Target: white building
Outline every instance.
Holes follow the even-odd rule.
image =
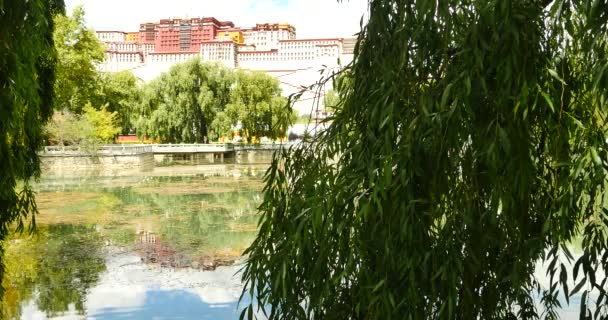
[[[185,62],[195,57],[199,57],[201,53],[197,52],[179,52],[175,53],[149,53],[147,59],[146,64],[168,64],[172,65]]]
[[[108,51],[112,51],[129,52],[140,52],[141,50],[140,46],[136,43],[130,42],[106,42],[105,44],[107,52]]]
[[[145,58],[140,50],[138,45],[134,43],[120,42],[109,42],[105,44],[106,46],[105,61],[98,67],[100,71],[109,72],[117,72],[125,70],[129,70],[141,66],[144,62]]]
[[[153,43],[143,43],[138,45],[141,47],[139,49],[143,54],[145,58],[149,53],[154,53],[155,51],[155,44]]]
[[[223,63],[226,67],[232,68],[236,68],[238,63],[237,58],[237,54],[238,52],[236,43],[232,41],[206,41],[201,43],[201,48],[200,55],[203,61],[212,61],[219,62]]]
[[[295,28],[287,24],[258,24],[255,28],[239,29],[243,34],[243,44],[231,39],[202,41],[199,51],[186,51],[167,53],[156,53],[154,43],[135,43],[125,41],[125,32],[103,31],[96,34],[107,46],[106,61],[98,67],[103,71],[116,72],[124,70],[131,70],[135,76],[145,81],[150,81],[167,71],[174,65],[198,57],[204,61],[220,62],[229,68],[238,68],[256,71],[263,71],[279,80],[284,97],[301,92],[301,97],[293,106],[301,114],[316,114],[323,111],[323,97],[325,92],[331,88],[331,82],[321,89],[307,88],[352,61],[356,39],[329,38],[307,39],[295,39]],[[321,75],[319,70],[325,70],[325,74]]]
[[[103,42],[124,42],[127,33],[122,31],[96,31],[96,34],[99,40]]]
[[[251,28],[240,28],[240,31],[243,33],[244,43],[248,45],[255,45],[259,50],[266,51],[274,49],[278,49],[280,40],[291,40],[296,38],[296,32],[295,27],[287,23],[265,23],[261,24],[256,24],[256,26]]]
[[[279,56],[278,50],[274,49],[275,50],[263,51],[247,51],[239,52],[238,57],[238,66],[239,68],[255,70],[265,70],[278,68],[282,67],[282,61],[280,61]]]

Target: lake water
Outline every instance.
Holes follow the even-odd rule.
[[[59,175],[45,174],[36,186],[39,211],[37,218],[38,231],[37,235],[13,235],[7,242],[5,260],[7,271],[3,284],[6,289],[1,308],[10,319],[239,319],[238,301],[243,288],[238,273],[242,265],[241,253],[255,237],[258,217],[255,210],[261,201],[262,179],[267,166],[261,165],[201,165],[158,167],[149,172],[116,172],[112,173],[64,172]],[[560,313],[561,319],[578,319],[579,293],[566,305],[562,298],[563,308]],[[544,287],[548,286],[544,268],[539,265],[536,274]]]
[[[256,208],[261,201],[262,179],[266,166],[221,165],[217,166],[185,166],[161,167],[145,173],[135,172],[106,176],[84,172],[58,176],[46,173],[36,185],[39,213],[37,217],[38,231],[37,235],[14,235],[8,240],[6,255],[7,274],[4,280],[5,294],[1,308],[13,319],[238,319],[238,301],[242,288],[238,274],[242,261],[241,253],[255,237],[257,220]]]

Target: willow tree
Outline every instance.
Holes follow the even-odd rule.
[[[281,89],[277,79],[263,72],[254,72],[242,70],[237,70],[235,76],[235,84],[231,93],[230,103],[226,107],[226,113],[232,121],[233,125],[240,123],[242,130],[246,136],[251,137],[255,136],[259,138],[263,136],[274,138],[285,136],[288,126],[296,121],[296,114],[291,110],[286,110],[287,99],[281,96]]]
[[[204,63],[199,59],[193,59],[184,63],[175,65],[171,69],[148,84],[142,90],[142,96],[139,111],[140,116],[136,123],[138,134],[165,142],[204,142],[216,113],[224,109],[229,100],[233,74],[230,70],[218,64]]]
[[[135,123],[138,134],[165,142],[180,143],[195,143],[230,135],[239,126],[249,136],[266,136],[274,138],[284,136],[288,126],[295,121],[295,114],[290,108],[286,108],[286,99],[282,97],[278,81],[270,76],[263,73],[229,69],[220,64],[203,62],[198,57],[174,66],[167,72],[142,87],[141,100],[136,112],[139,116]]]
[[[39,160],[36,152],[42,144],[43,136],[43,124],[51,116],[54,94],[53,90],[55,77],[56,54],[53,41],[53,15],[63,11],[63,1],[33,0],[31,1],[0,1],[0,187],[0,279],[4,273],[2,258],[4,242],[11,226],[16,222],[18,229],[23,229],[28,214],[36,211],[33,193],[28,183],[30,179],[39,175]],[[0,297],[4,291],[0,287]]]
[[[555,318],[574,294],[579,302],[581,319],[606,317],[607,281],[604,271],[608,265],[608,213],[604,201],[608,152],[605,117],[608,110],[608,5],[607,1],[461,0],[369,0],[369,20],[359,35],[348,83],[329,128],[304,147],[284,151],[276,156],[267,174],[259,235],[248,250],[243,276],[254,302],[243,311],[246,317],[265,311],[271,319],[519,319]],[[579,253],[571,253],[571,242],[581,243]]]

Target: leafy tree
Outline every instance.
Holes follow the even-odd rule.
[[[232,80],[232,75],[230,70],[218,64],[203,63],[198,59],[194,59],[187,62],[173,66],[168,73],[164,73],[145,87],[142,93],[142,101],[139,109],[140,115],[136,125],[138,134],[165,142],[203,142],[208,135],[209,127],[217,112],[223,109],[228,102]]]
[[[105,270],[105,264],[100,236],[92,226],[68,225],[53,225],[40,228],[35,236],[12,236],[13,241],[8,245],[6,253],[7,273],[3,281],[7,287],[6,295],[1,304],[0,316],[4,319],[22,319],[22,307],[28,300],[35,299],[38,307],[50,317],[58,316],[63,312],[70,311],[70,304],[81,314],[85,314],[85,302],[89,289],[97,283],[100,273]]]
[[[58,53],[57,78],[55,85],[56,99],[55,105],[57,109],[65,109],[79,114],[83,106],[93,99],[98,86],[96,64],[102,62],[105,57],[105,51],[102,43],[98,40],[93,31],[86,27],[84,17],[85,13],[82,6],[77,6],[70,17],[63,15],[55,15],[55,22],[56,27],[54,38],[56,49]]]
[[[69,310],[71,304],[82,316],[85,312],[85,304],[88,291],[98,282],[100,273],[106,270],[100,238],[94,226],[62,225],[48,226],[47,241],[42,248],[38,263],[39,273],[35,283],[38,294],[37,303],[40,309],[46,313],[49,318]]]
[[[268,312],[269,319],[517,319],[557,318],[560,305],[565,305],[574,294],[579,295],[581,319],[607,317],[605,269],[608,265],[608,213],[604,201],[608,155],[605,120],[608,104],[608,6],[605,1],[401,0],[370,0],[369,20],[359,37],[347,87],[330,127],[305,146],[280,153],[268,171],[259,234],[249,249],[243,278],[256,306]],[[582,252],[574,257],[568,244],[579,239]],[[252,318],[253,304],[243,311]]]
[[[3,254],[4,241],[9,231],[10,226],[17,221],[18,229],[22,230],[25,219],[36,211],[33,193],[29,185],[29,180],[39,175],[40,170],[38,157],[36,152],[43,142],[43,125],[51,115],[54,96],[53,89],[55,78],[56,54],[53,41],[53,15],[61,13],[64,9],[63,1],[59,0],[52,1],[32,0],[27,2],[17,1],[0,1],[0,57],[0,183],[2,187],[0,191],[0,278],[4,277]],[[0,298],[5,292],[0,285]]]
[[[89,145],[93,143],[94,130],[90,122],[85,121],[79,116],[67,111],[55,112],[51,121],[47,124],[46,128],[48,143],[51,145],[59,145],[63,146],[70,145]]]
[[[104,143],[113,141],[116,136],[120,133],[121,129],[118,125],[119,120],[118,117],[118,112],[113,112],[107,111],[107,105],[102,106],[99,110],[95,109],[89,102],[83,109],[84,112],[82,117],[93,129],[94,138],[98,141]]]
[[[323,103],[325,108],[329,111],[333,111],[336,107],[337,106],[339,101],[339,97],[335,90],[331,89],[325,93],[325,94]]]
[[[278,80],[262,72],[254,72],[239,70],[236,73],[236,82],[234,88],[231,93],[230,103],[226,106],[226,113],[232,119],[234,124],[240,123],[242,129],[247,135],[251,137],[255,136],[260,137],[264,136],[273,137],[284,136],[288,126],[296,120],[297,116],[292,109],[287,107],[287,100],[280,95],[281,93]]]
[[[232,128],[239,124],[249,136],[263,136],[276,137],[284,135],[288,126],[295,121],[295,113],[287,104],[286,99],[280,96],[280,89],[277,80],[263,73],[240,71],[235,72],[218,64],[203,63],[198,58],[173,66],[169,71],[143,87],[140,101],[137,111],[140,116],[134,123],[139,135],[171,143],[191,142],[202,142],[209,138],[214,139],[231,135]]]
[[[75,145],[94,146],[103,143],[112,142],[116,136],[120,133],[120,127],[118,127],[118,116],[117,112],[108,112],[105,105],[98,111],[89,102],[83,109],[83,115],[76,115],[68,111],[59,112],[55,112],[52,120],[46,127],[49,143],[55,145]]]
[[[327,91],[324,97],[324,104],[325,108],[329,111],[333,111],[340,106],[339,104],[344,95],[350,87],[351,83],[351,75],[348,68],[346,68],[337,74],[336,74],[331,77],[333,83],[332,84],[333,88]]]
[[[2,280],[2,284],[5,290],[4,295],[0,302],[0,319],[21,319],[23,303],[35,297],[35,282],[40,271],[38,264],[41,257],[41,248],[44,244],[44,237],[40,236],[41,232],[38,232],[36,236],[31,236],[27,237],[21,234],[12,234],[8,239],[3,259],[5,264],[6,272]]]
[[[140,92],[140,90],[137,78],[129,71],[124,71],[116,73],[104,73],[99,75],[98,87],[99,91],[96,95],[95,100],[95,105],[102,105],[107,104],[108,111],[113,112],[117,112],[119,120],[118,123],[122,129],[122,133],[126,134],[134,129],[134,125],[132,121],[135,116]]]
[[[235,123],[224,111],[219,111],[216,115],[211,124],[210,129],[209,138],[214,141],[222,137],[232,137],[233,132],[233,128]]]

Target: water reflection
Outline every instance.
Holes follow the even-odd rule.
[[[39,234],[33,237],[22,237],[9,240],[7,251],[7,273],[3,283],[6,290],[6,298],[2,304],[8,318],[21,318],[21,302],[27,300],[34,300],[39,310],[49,317],[53,317],[69,310],[73,310],[80,315],[85,313],[84,303],[89,289],[95,285],[99,279],[99,274],[105,270],[105,264],[98,235],[93,228],[86,226],[64,225],[52,225],[40,230]]]
[[[142,263],[138,256],[123,252],[114,252],[107,258],[107,270],[101,274],[98,284],[89,290],[85,301],[86,317],[92,319],[234,319],[238,317],[237,303],[241,288],[240,280],[235,275],[240,266],[222,267],[210,272],[190,269],[176,269],[154,268]],[[26,304],[22,315],[24,319],[38,319],[46,316],[37,304],[31,301]],[[82,314],[74,310],[68,310],[60,314],[62,319],[80,319]]]
[[[256,209],[261,200],[260,194],[265,167],[223,167],[216,170],[194,167],[164,168],[151,172],[117,176],[43,176],[37,188],[39,234],[35,236],[14,236],[9,241],[6,254],[7,273],[3,283],[7,289],[1,307],[7,319],[42,319],[58,317],[62,319],[121,319],[125,318],[190,319],[237,319],[236,305],[242,286],[236,274],[241,253],[255,237],[257,220]]]
[[[154,267],[143,264],[138,256],[125,252],[115,252],[107,259],[108,270],[102,274],[99,285],[91,290],[87,304],[88,316],[95,319],[214,319],[235,319],[237,308],[237,302],[241,288],[240,280],[234,275],[238,270],[239,266],[221,267],[211,272],[189,269],[177,269]]]

